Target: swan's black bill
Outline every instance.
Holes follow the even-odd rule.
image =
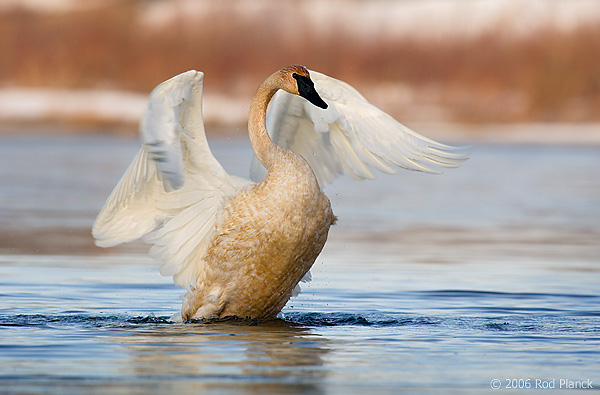
[[[313,82],[310,78],[293,73],[293,77],[295,78],[297,82],[299,95],[307,100],[314,105],[323,109],[326,109],[328,106],[322,99],[317,92],[314,86]]]

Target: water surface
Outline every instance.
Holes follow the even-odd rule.
[[[267,322],[242,321],[173,323],[169,317],[179,309],[181,290],[159,275],[156,265],[146,255],[143,243],[105,251],[94,247],[88,232],[94,217],[137,149],[136,140],[101,136],[73,137],[3,136],[0,147],[0,385],[3,393],[153,393],[176,392],[315,393],[480,392],[499,381],[500,386],[553,383],[559,389],[561,378],[581,383],[590,379],[600,389],[600,221],[599,146],[485,145],[473,147],[470,162],[441,176],[404,172],[372,182],[342,180],[326,190],[340,219],[312,271],[314,281],[303,285],[302,295],[289,301],[278,320]],[[246,140],[215,140],[213,149],[233,173],[244,175],[250,156]]]

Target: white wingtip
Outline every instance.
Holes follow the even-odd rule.
[[[157,166],[159,179],[162,181],[166,192],[180,189],[184,183],[184,167],[181,149],[181,135],[192,136],[182,128],[180,120],[181,105],[187,100],[191,99],[193,89],[202,90],[203,73],[195,70],[190,70],[174,77],[160,84],[151,92],[146,112],[141,123],[140,131],[143,143],[147,148],[149,156]]]

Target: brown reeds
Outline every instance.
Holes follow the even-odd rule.
[[[0,14],[0,84],[7,85],[79,88],[94,87],[115,87],[147,92],[158,82],[178,73],[193,68],[205,71],[209,77],[205,82],[215,91],[250,94],[260,80],[277,68],[292,63],[300,63],[347,81],[361,89],[386,81],[405,84],[416,91],[427,89],[435,92],[435,104],[447,107],[455,121],[600,121],[600,23],[582,26],[570,31],[560,31],[549,27],[521,36],[506,34],[501,30],[474,37],[425,40],[413,37],[393,39],[385,35],[362,38],[352,34],[352,28],[335,21],[327,29],[311,30],[311,25],[287,24],[286,19],[267,10],[259,18],[242,18],[219,7],[194,21],[175,20],[169,26],[149,27],[138,23],[139,2],[124,2],[122,5],[58,15],[39,14],[17,9]]]

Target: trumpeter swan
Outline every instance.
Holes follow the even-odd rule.
[[[276,72],[260,85],[250,105],[248,128],[252,147],[259,162],[252,164],[251,177],[256,182],[229,175],[211,153],[205,135],[202,112],[202,91],[203,73],[192,70],[181,74],[157,86],[151,93],[147,110],[141,122],[142,147],[106,202],[93,227],[97,246],[108,247],[140,238],[151,244],[150,255],[160,260],[161,274],[171,276],[176,284],[186,289],[181,312],[181,319],[233,316],[259,318],[275,317],[291,296],[300,280],[309,275],[309,270],[324,246],[330,226],[336,221],[329,200],[320,190],[343,173],[359,179],[375,177],[374,169],[393,174],[396,166],[427,172],[436,172],[436,167],[457,167],[467,156],[453,152],[453,148],[423,137],[405,127],[369,103],[350,85],[294,64]]]

